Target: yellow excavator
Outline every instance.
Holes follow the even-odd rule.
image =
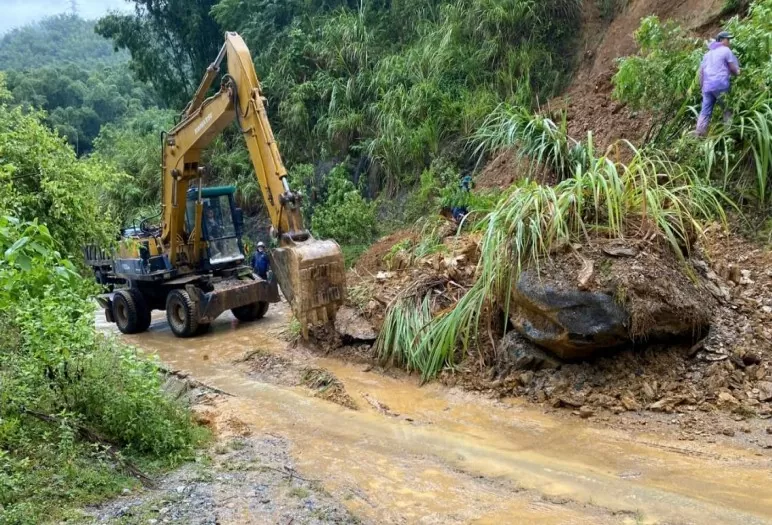
[[[207,71],[193,98],[182,113],[180,123],[162,136],[162,218],[160,226],[151,226],[145,221],[137,228],[124,230],[117,249],[109,253],[95,245],[83,248],[87,263],[94,271],[97,282],[114,290],[97,298],[109,322],[115,322],[122,333],[141,333],[149,328],[152,310],[165,310],[170,329],[177,337],[191,337],[205,332],[213,320],[228,309],[239,321],[248,322],[264,317],[269,304],[280,301],[279,286],[307,336],[308,325],[331,321],[345,297],[344,258],[337,242],[316,240],[304,226],[300,206],[302,196],[292,190],[266,112],[265,103],[249,50],[238,33],[226,33],[223,47]],[[229,125],[235,121],[243,135],[272,224],[271,233],[279,245],[271,253],[271,273],[265,278],[258,277],[247,263],[242,238],[243,216],[236,204],[234,187],[203,187],[208,172],[201,164],[201,152]],[[219,92],[209,98],[205,97],[219,73],[223,60],[227,60],[227,73],[222,76]]]

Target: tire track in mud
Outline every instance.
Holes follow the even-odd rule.
[[[325,489],[362,520],[383,523],[492,523],[515,520],[545,523],[631,523],[682,522],[763,523],[772,518],[772,489],[768,458],[760,458],[740,449],[716,453],[715,447],[704,445],[703,455],[688,456],[668,450],[672,443],[657,436],[637,436],[551,417],[519,404],[509,406],[432,384],[420,389],[412,378],[398,379],[364,371],[362,366],[316,356],[302,349],[289,349],[279,336],[288,323],[286,307],[272,310],[264,322],[240,326],[230,319],[221,319],[210,335],[194,340],[179,340],[170,335],[163,321],[155,322],[149,333],[127,339],[148,351],[156,352],[167,365],[234,396],[218,400],[216,418],[236,418],[249,426],[254,435],[278,435],[288,440],[298,471],[322,480]],[[346,395],[359,410],[352,410],[314,397],[313,389],[297,384],[297,367],[326,371],[345,388]],[[278,377],[250,376],[243,356],[255,351],[276,360]],[[731,467],[714,458],[732,455]]]

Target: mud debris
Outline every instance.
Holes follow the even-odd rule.
[[[741,417],[772,417],[772,269],[772,255],[739,236],[713,226],[706,231],[707,236],[691,258],[693,277],[686,277],[678,260],[662,259],[658,246],[647,243],[602,243],[594,247],[581,247],[583,260],[594,260],[594,270],[587,282],[589,290],[614,289],[624,282],[625,299],[633,301],[634,317],[631,327],[641,336],[647,323],[665,322],[659,336],[641,337],[614,354],[582,362],[562,362],[510,330],[494,347],[477,348],[453,371],[442,374],[440,380],[450,386],[459,386],[497,397],[522,397],[530,401],[578,412],[584,405],[599,414],[615,415],[644,412],[663,414],[712,413],[716,410]],[[475,240],[462,237],[444,240],[445,255],[414,262],[412,267],[382,273],[380,278],[350,277],[372,293],[359,313],[379,330],[387,307],[399,293],[418,279],[434,280],[442,291],[455,276],[463,289],[472,283],[478,255]],[[552,259],[557,273],[577,276],[585,265],[575,257],[560,257],[559,253]],[[673,341],[667,334],[682,333],[688,336],[684,342]],[[682,316],[681,328],[674,330],[673,316]],[[461,245],[467,252],[463,254],[452,247]],[[707,334],[703,329],[708,323],[712,327]]]

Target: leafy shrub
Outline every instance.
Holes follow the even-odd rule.
[[[114,493],[131,481],[113,472],[104,449],[79,442],[77,436],[82,426],[123,448],[124,454],[171,464],[190,457],[193,447],[202,437],[185,410],[163,394],[157,365],[139,358],[135,352],[97,334],[93,328],[94,308],[89,296],[93,286],[79,277],[72,264],[61,256],[48,228],[36,222],[26,223],[3,216],[0,220],[0,322],[0,454],[1,522],[35,523],[45,513],[69,501],[86,502],[99,495]],[[50,415],[56,418],[56,425],[39,421],[31,413]]]
[[[332,170],[328,176],[327,181],[328,194],[326,201],[315,210],[312,220],[312,229],[318,237],[331,238],[342,244],[365,245],[372,241],[377,234],[375,206],[365,200],[347,177],[345,169],[340,166]]]
[[[25,113],[19,108],[10,108],[0,101],[0,186],[3,198],[0,202],[0,213],[11,214],[24,221],[38,220],[50,227],[52,236],[59,241],[67,254],[79,254],[82,245],[93,240],[107,241],[114,236],[113,210],[108,202],[101,198],[101,188],[116,176],[115,172],[98,161],[78,161],[73,151],[65,142],[42,123],[41,113]]]

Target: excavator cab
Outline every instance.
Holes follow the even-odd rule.
[[[191,188],[188,193],[186,212],[186,226],[188,232],[199,232],[200,238],[206,247],[205,255],[200,263],[202,269],[208,270],[240,265],[245,261],[244,249],[242,240],[243,230],[243,215],[241,209],[237,207],[234,196],[237,189],[233,186],[202,188],[200,192],[197,188]],[[202,204],[201,229],[196,228],[196,211],[198,203]]]

